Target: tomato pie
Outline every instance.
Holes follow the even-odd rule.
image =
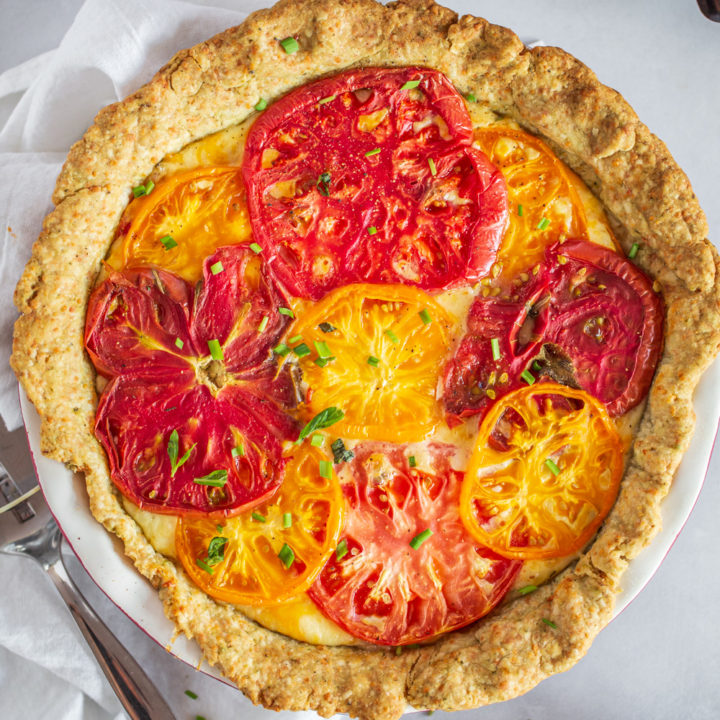
[[[475,707],[516,696],[577,661],[610,617],[623,572],[659,526],[659,509],[693,429],[692,392],[720,343],[717,259],[688,179],[625,102],[575,59],[556,48],[527,49],[510,31],[422,0],[383,6],[371,0],[287,0],[175,58],[136,94],[104,110],[71,151],[56,187],[55,204],[15,294],[22,315],[16,326],[13,366],[42,419],[43,450],[85,475],[91,511],[123,544],[136,566],[158,589],[168,615],[249,698],[270,708],[345,712],[364,718],[396,718],[408,707],[448,710]]]

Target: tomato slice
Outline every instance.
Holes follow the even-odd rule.
[[[303,378],[309,387],[307,409],[313,415],[328,407],[335,406],[344,410],[345,418],[333,428],[335,432],[349,438],[385,440],[399,442],[422,439],[431,433],[442,420],[442,410],[436,398],[439,375],[449,348],[449,332],[452,322],[444,309],[423,291],[402,285],[355,284],[334,290],[297,321],[287,334],[301,335],[305,344],[316,350],[301,361]],[[329,362],[316,364],[318,347],[333,358]]]
[[[490,611],[503,598],[522,564],[505,559],[473,541],[463,526],[458,511],[462,473],[452,470],[449,460],[454,448],[437,444],[432,447],[431,472],[409,467],[407,448],[388,444],[368,442],[355,447],[355,459],[345,467],[348,476],[341,478],[348,507],[340,548],[330,559],[308,592],[323,613],[354,636],[376,644],[399,645],[417,642],[468,624]],[[433,534],[419,544],[415,538],[428,530]]]
[[[103,392],[96,416],[96,434],[109,455],[112,481],[136,504],[156,512],[209,513],[213,515],[229,515],[262,501],[277,490],[283,475],[282,442],[297,437],[298,427],[287,411],[297,405],[297,389],[288,368],[278,369],[270,351],[291,320],[277,310],[287,302],[264,272],[259,258],[245,246],[221,248],[205,262],[204,281],[197,292],[181,279],[160,269],[144,268],[112,274],[92,295],[86,325],[86,346],[97,367],[113,379]],[[238,465],[234,458],[241,447],[245,459]],[[213,473],[213,482],[197,481]],[[267,318],[261,333],[259,329],[262,318]]]
[[[232,514],[261,502],[276,491],[282,479],[284,464],[280,439],[237,397],[230,403],[223,392],[214,397],[208,387],[194,383],[193,373],[189,370],[182,374],[154,379],[132,375],[119,376],[110,383],[101,397],[96,415],[96,434],[108,456],[112,480],[121,492],[139,507],[153,512],[201,514],[216,518]],[[177,432],[177,451],[174,456],[176,463],[190,453],[173,474],[172,433]],[[243,458],[234,458],[233,450],[242,446]]]
[[[587,393],[550,382],[543,382],[513,392],[495,404],[482,423],[463,483],[460,501],[460,513],[467,529],[480,542],[508,558],[532,559],[562,557],[581,549],[595,533],[615,501],[623,471],[622,441],[602,405]]]
[[[244,187],[240,168],[215,166],[198,168],[174,174],[158,182],[151,192],[132,201],[121,220],[119,233],[107,261],[110,266],[116,270],[145,265],[158,265],[194,284],[202,277],[203,260],[220,246],[249,242],[251,233]],[[174,239],[176,245],[167,249],[161,241],[166,235]]]
[[[620,415],[640,402],[648,392],[663,346],[663,304],[650,281],[639,268],[618,254],[593,244],[579,240],[572,240],[548,249],[549,282],[553,290],[545,341],[556,345],[572,360],[578,385],[605,403],[610,416]]]
[[[318,299],[333,288],[358,281],[407,284],[430,290],[474,282],[486,273],[492,263],[507,222],[507,197],[503,178],[483,153],[471,147],[472,125],[463,100],[443,75],[425,67],[355,69],[314,82],[292,91],[260,116],[249,132],[243,164],[252,228],[276,275],[295,296]]]
[[[488,127],[475,130],[475,146],[479,147],[502,173],[507,183],[510,209],[508,226],[498,253],[497,262],[504,278],[513,278],[543,261],[545,250],[549,245],[568,237],[588,237],[587,221],[583,205],[574,186],[571,173],[543,141],[525,132],[506,127]]]
[[[445,369],[443,399],[449,423],[454,424],[469,416],[486,412],[502,395],[525,384],[521,378],[523,371],[537,377],[538,371],[529,364],[544,344],[552,346],[572,363],[574,382],[604,403],[611,416],[621,415],[641,401],[648,392],[663,346],[663,306],[650,281],[637,267],[614,251],[583,240],[575,239],[548,247],[545,260],[538,273],[516,288],[512,299],[500,300],[490,297],[479,297],[471,308],[467,334]],[[492,352],[492,338],[497,340],[497,352]]]
[[[295,597],[309,587],[336,546],[344,515],[344,499],[337,479],[324,479],[319,472],[319,462],[325,456],[307,443],[295,451],[288,463],[285,480],[275,496],[255,509],[228,519],[221,527],[210,517],[182,517],[177,524],[176,548],[179,557],[192,580],[209,595],[222,601],[250,605],[275,605]],[[209,552],[214,538],[226,539],[221,561]],[[284,545],[292,550],[292,563],[286,550],[284,563],[281,557]],[[215,540],[215,545],[223,542]]]

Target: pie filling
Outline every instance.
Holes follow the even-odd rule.
[[[97,436],[108,454],[113,482],[155,549],[179,561],[199,588],[271,629],[310,643],[401,646],[426,641],[481,618],[500,602],[530,593],[578,557],[611,509],[662,346],[663,307],[653,285],[616,243],[600,203],[544,143],[470,98],[462,98],[441,73],[418,67],[352,70],[302,86],[233,127],[194,143],[162,161],[130,200],[87,310],[86,348],[98,372]]]

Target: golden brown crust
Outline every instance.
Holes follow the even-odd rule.
[[[125,101],[106,108],[68,156],[54,193],[56,208],[48,217],[14,297],[22,315],[16,326],[12,365],[42,419],[42,451],[85,473],[93,514],[124,541],[127,554],[160,591],[167,613],[184,633],[197,639],[210,663],[215,664],[253,700],[273,709],[317,709],[323,716],[342,711],[367,719],[399,717],[408,701],[416,707],[452,709],[468,708],[513,697],[576,662],[609,619],[623,571],[659,528],[659,509],[693,429],[692,395],[698,379],[720,346],[720,295],[716,281],[717,255],[707,239],[707,225],[687,179],[662,143],[643,126],[628,104],[581,63],[556,47],[527,50],[511,31],[470,16],[461,17],[429,0],[409,0],[384,7],[371,0],[285,0],[202,44],[177,54],[150,82]],[[95,405],[94,374],[81,346],[86,300],[132,186],[146,177],[161,158],[193,140],[245,119],[260,96],[270,100],[311,78],[352,65],[409,65],[428,65],[445,72],[462,93],[471,91],[490,107],[546,139],[588,183],[612,215],[622,243],[642,242],[637,261],[661,283],[668,308],[665,348],[617,504],[591,547],[576,565],[532,595],[504,606],[489,618],[420,650],[397,655],[382,649],[311,647],[255,625],[230,607],[213,602],[192,585],[181,570],[153,550],[114,494],[103,453],[92,435]],[[277,41],[292,34],[299,40],[300,52],[286,56]]]

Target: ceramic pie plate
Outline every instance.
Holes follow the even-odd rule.
[[[183,635],[177,635],[175,625],[166,618],[159,596],[147,580],[139,574],[124,553],[120,541],[104,529],[91,514],[82,476],[73,473],[63,465],[42,455],[40,448],[40,419],[21,387],[20,400],[27,436],[41,488],[51,511],[84,568],[109,599],[152,638],[179,659],[198,668],[203,658],[199,647]],[[697,422],[691,443],[681,462],[670,490],[662,505],[662,528],[647,547],[633,560],[623,576],[622,590],[616,597],[614,616],[618,615],[642,590],[657,570],[684,526],[696,502],[706,476],[720,418],[720,360],[716,360],[704,374],[696,390],[694,404]],[[210,674],[227,682],[217,670],[205,665]]]

